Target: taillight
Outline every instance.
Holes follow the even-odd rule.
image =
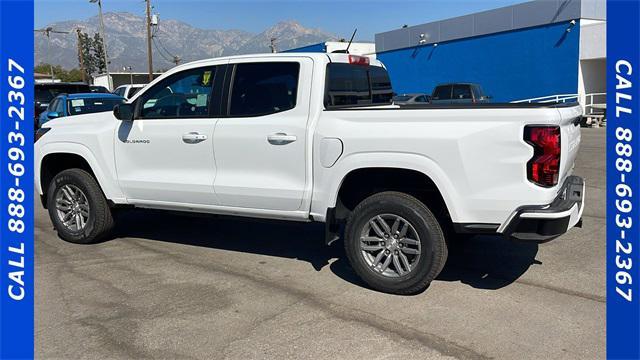
[[[534,147],[534,154],[527,164],[527,175],[529,180],[541,186],[548,187],[554,186],[558,183],[560,164],[561,149],[560,136],[560,128],[557,126],[526,126],[524,133],[524,140]]]
[[[358,65],[362,65],[366,66],[370,64],[370,60],[368,57],[352,55],[349,55],[349,64]]]

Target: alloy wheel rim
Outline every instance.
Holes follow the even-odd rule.
[[[363,227],[360,237],[360,243],[361,255],[372,271],[386,277],[399,277],[407,275],[413,271],[420,260],[421,248],[421,241],[414,226],[408,221],[400,216],[393,214],[381,214],[373,217]]]
[[[58,217],[64,227],[71,231],[79,231],[85,228],[89,219],[89,203],[86,196],[81,189],[74,185],[70,184],[65,184],[57,192],[55,199],[55,206]]]

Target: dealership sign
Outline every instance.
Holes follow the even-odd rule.
[[[607,131],[607,333],[607,357],[613,359],[640,359],[640,287],[640,238],[639,234],[640,224],[640,176],[640,151],[638,147],[640,136],[639,80],[640,68],[640,28],[638,20],[640,13],[640,1],[608,1],[607,6],[607,83],[608,93],[607,106],[608,110]]]
[[[0,285],[0,358],[32,358],[34,354],[34,321],[33,206],[33,102],[33,1],[8,1],[0,0],[0,163],[2,167],[0,171]]]

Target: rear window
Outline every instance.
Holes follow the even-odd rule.
[[[383,67],[353,65],[342,63],[332,63],[327,66],[327,84],[325,106],[371,105],[372,104],[388,104],[392,101],[393,93],[391,83],[387,72]]]
[[[115,105],[123,103],[125,101],[122,99],[115,99],[111,98],[107,99],[95,98],[90,98],[88,99],[71,99],[67,101],[69,112],[71,115],[75,115],[93,113],[109,111],[112,111]]]

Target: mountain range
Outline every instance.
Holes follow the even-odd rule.
[[[214,30],[197,28],[180,21],[167,19],[159,21],[159,26],[154,26],[153,61],[155,70],[163,70],[175,66],[172,62],[174,56],[180,57],[182,63],[207,58],[239,54],[259,53],[270,52],[271,39],[275,38],[275,48],[279,51],[321,42],[336,40],[336,36],[318,29],[306,28],[295,21],[283,21],[262,32],[257,34],[241,30]],[[133,14],[124,12],[110,12],[104,14],[104,20],[110,71],[122,71],[123,67],[132,67],[133,71],[146,71],[147,67],[145,18]],[[53,23],[46,26],[58,31],[69,31],[69,34],[50,33],[50,51],[47,51],[47,39],[42,32],[34,32],[35,63],[51,63],[69,69],[78,67],[76,28],[92,36],[99,31],[99,20],[97,16],[83,21],[73,20]]]

